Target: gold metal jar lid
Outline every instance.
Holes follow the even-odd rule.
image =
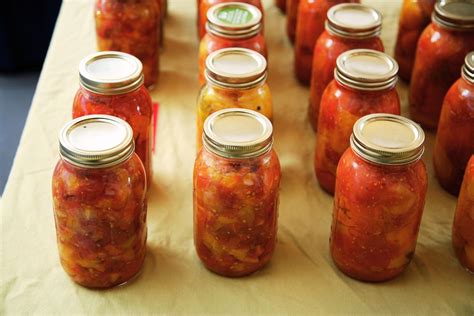
[[[86,89],[95,93],[109,95],[121,94],[136,90],[143,84],[144,78],[142,72],[143,66],[139,59],[127,53],[112,51],[104,51],[89,55],[82,60],[79,65],[80,83]]]
[[[388,89],[394,87],[398,80],[398,64],[393,58],[386,54],[378,51],[367,49],[354,49],[343,53],[336,59],[336,68],[334,74],[335,80],[345,86],[359,90],[375,91]]]
[[[437,23],[445,27],[456,30],[474,30],[474,1],[470,0],[440,0],[442,1],[437,1],[434,7],[434,11],[432,16],[432,20]]]
[[[401,116],[380,113],[365,116],[359,119],[353,126],[353,133],[350,140],[352,150],[360,157],[370,162],[385,165],[402,165],[412,163],[420,159],[424,151],[423,145],[425,137],[423,130],[419,125],[408,119]]]
[[[471,51],[471,52],[467,54],[465,58],[465,62],[462,68],[462,77],[467,81],[473,84],[474,84],[474,51]]]
[[[242,89],[246,89],[254,87],[264,82],[267,76],[267,64],[266,59],[262,55],[255,51],[243,48],[226,48],[214,52],[209,55],[206,60],[206,69],[205,76],[208,82],[214,85],[226,88]]]
[[[60,154],[63,159],[74,165],[85,168],[101,168],[110,167],[121,163],[129,159],[134,151],[133,131],[129,124],[125,121],[117,117],[106,115],[88,115],[73,120],[67,123],[62,129],[59,134]]]
[[[250,158],[257,157],[267,152],[272,148],[273,138],[273,128],[270,120],[258,112],[246,109],[236,108],[231,108],[218,111],[212,114],[204,121],[203,145],[209,151],[219,156],[227,158]]]
[[[354,39],[364,39],[380,35],[382,27],[382,21],[383,17],[380,12],[368,6],[360,4],[345,3],[343,4],[339,4],[332,7],[328,10],[326,24],[326,30],[331,33],[342,37]]]
[[[262,25],[262,12],[256,7],[247,3],[237,2],[228,2],[215,5],[210,8],[207,13],[207,17],[206,30],[210,33],[220,37],[241,39],[239,38],[248,38],[256,35],[261,31]]]

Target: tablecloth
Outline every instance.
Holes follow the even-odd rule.
[[[267,42],[269,46],[269,84],[274,96],[275,146],[280,158],[283,174],[280,199],[278,241],[274,257],[266,268],[248,277],[235,279],[221,277],[206,270],[195,253],[193,242],[192,199],[192,172],[195,153],[195,132],[196,100],[198,92],[197,73],[198,42],[196,37],[194,0],[170,0],[159,83],[152,93],[153,99],[161,103],[154,166],[153,186],[149,195],[148,222],[148,254],[140,277],[125,286],[103,291],[91,290],[75,285],[63,271],[58,259],[51,196],[51,176],[58,157],[58,131],[71,117],[71,105],[78,86],[78,63],[86,55],[95,51],[95,39],[92,0],[64,0],[3,199],[1,213],[1,263],[0,314],[152,314],[156,313],[177,314],[225,313],[230,314],[438,314],[474,314],[474,278],[458,264],[451,246],[451,230],[456,198],[442,190],[433,176],[432,163],[433,133],[427,133],[425,160],[429,174],[429,188],[415,256],[405,273],[391,282],[372,284],[351,280],[336,269],[330,257],[328,244],[333,198],[318,187],[312,168],[315,137],[307,120],[308,89],[299,85],[293,77],[292,48],[285,34],[285,16],[279,12],[271,0],[264,1]],[[388,53],[393,52],[401,1],[367,1],[362,2],[374,6],[384,14],[383,39]],[[407,115],[407,86],[401,82],[398,87],[403,106],[403,113]]]

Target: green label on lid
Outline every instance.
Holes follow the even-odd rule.
[[[237,25],[245,24],[252,20],[253,17],[251,12],[247,10],[238,7],[232,6],[228,7],[226,7],[221,10],[217,13],[217,17],[220,21],[228,24]]]

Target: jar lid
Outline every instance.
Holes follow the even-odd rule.
[[[206,79],[211,83],[226,88],[249,88],[257,85],[266,80],[267,74],[267,63],[265,59],[262,55],[255,51],[243,48],[226,48],[214,52],[209,55],[206,60]]]
[[[215,154],[227,158],[250,158],[259,156],[267,152],[272,148],[273,138],[273,128],[270,120],[258,112],[246,109],[236,108],[231,108],[218,111],[210,115],[204,122],[203,144],[206,149]]]
[[[104,51],[92,54],[86,57],[80,62],[79,66],[80,82],[83,87],[95,93],[110,95],[126,93],[138,89],[143,83],[142,64],[139,59],[127,53],[112,51]]]
[[[445,27],[450,28],[457,30],[470,30],[474,29],[474,1],[470,0],[446,0],[442,1],[437,1],[435,5],[433,15],[432,17],[434,21],[440,24]]]
[[[327,15],[326,28],[330,33],[334,33],[335,35],[348,38],[361,39],[368,38],[380,35],[382,27],[382,19],[383,17],[381,13],[373,8],[365,5],[354,3],[344,3],[333,6],[329,9]]]
[[[466,55],[464,65],[462,69],[462,75],[464,79],[473,84],[474,84],[474,51],[472,51]]]
[[[419,125],[408,119],[401,116],[388,114],[377,113],[365,116],[359,119],[353,126],[353,133],[350,140],[352,149],[357,155],[366,160],[377,164],[390,165],[400,165],[412,163],[420,159],[424,151],[423,145],[425,137],[423,130]]]
[[[210,8],[207,13],[207,19],[206,28],[208,32],[221,37],[236,38],[247,38],[257,35],[261,30],[262,26],[261,22],[262,18],[262,12],[256,7],[247,3],[237,2],[228,2],[215,5]]]
[[[395,86],[398,80],[398,64],[393,58],[386,54],[378,51],[367,49],[354,49],[343,53],[336,59],[335,79],[340,83],[351,88],[362,90],[374,91],[387,89]]]
[[[59,135],[60,154],[63,159],[76,166],[88,168],[103,168],[113,166],[121,163],[130,158],[134,151],[133,131],[129,124],[125,121],[117,117],[106,115],[90,115],[80,117],[69,122],[63,127]]]

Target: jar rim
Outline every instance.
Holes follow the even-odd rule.
[[[327,15],[327,19],[325,22],[325,27],[328,32],[341,37],[355,39],[364,39],[379,36],[381,32],[383,16],[379,11],[371,7],[362,4],[354,3],[344,3],[333,6],[329,9]],[[359,23],[355,25],[354,20]],[[361,24],[362,21],[366,22]]]

